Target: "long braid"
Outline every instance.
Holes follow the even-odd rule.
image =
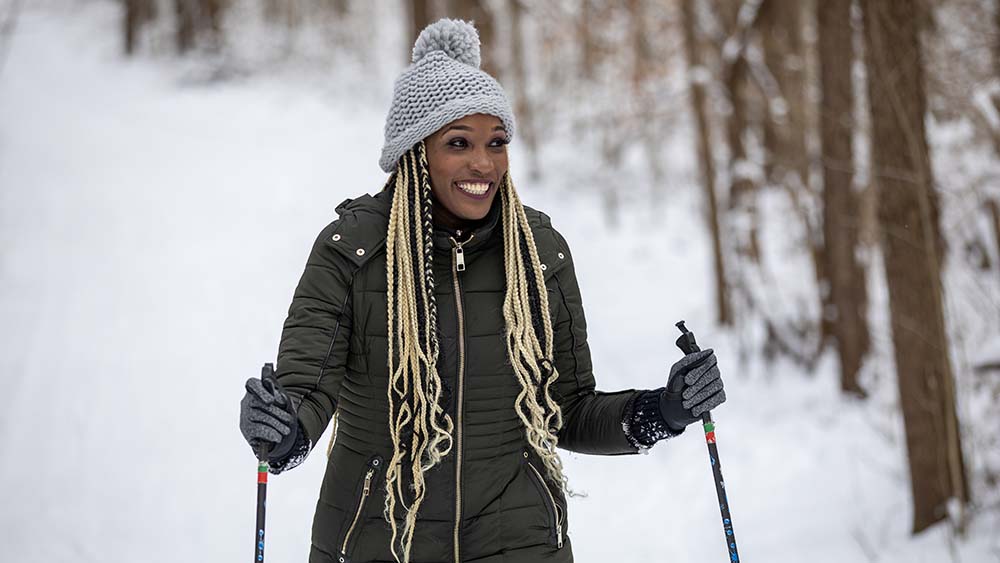
[[[433,236],[432,191],[427,162],[425,145],[422,140],[414,149],[416,163],[418,189],[422,206],[422,214],[424,233],[424,270],[426,293],[425,297],[428,323],[426,327],[429,355],[436,362],[439,355],[439,341],[435,292],[435,282],[433,270]],[[442,380],[438,377],[428,380],[429,393],[432,398],[433,412],[430,418],[433,430],[433,437],[429,447],[432,453],[431,465],[436,464],[443,455],[434,453],[440,451],[437,445],[440,440],[448,439],[450,451],[451,429],[451,421],[440,404],[442,388]]]
[[[431,187],[425,147],[422,141],[402,156],[385,189],[393,189],[386,248],[388,356],[389,377],[388,394],[389,428],[394,451],[387,470],[384,516],[392,531],[390,548],[396,561],[408,563],[419,509],[427,493],[424,474],[452,450],[454,422],[441,405],[443,383],[436,367],[440,349],[433,268],[433,229]],[[559,376],[553,364],[553,334],[542,268],[527,217],[509,176],[505,174],[500,187],[506,289],[503,307],[509,361],[522,388],[513,407],[524,424],[527,440],[543,461],[550,478],[566,491],[566,482],[556,448],[562,417],[558,404],[551,398],[550,387]],[[397,504],[405,512],[401,531],[395,517]]]
[[[515,409],[524,424],[528,442],[541,458],[551,479],[564,490],[568,489],[560,458],[555,450],[558,440],[557,434],[562,425],[561,409],[551,396],[550,387],[558,377],[553,361],[553,335],[543,274],[532,232],[525,212],[508,174],[503,179],[499,196],[502,197],[504,254],[507,289],[503,306],[509,359],[522,389],[515,402]]]
[[[424,260],[426,284],[428,291],[427,297],[428,301],[429,321],[429,338],[432,352],[436,356],[439,349],[436,300],[434,291],[435,285],[433,269],[433,229],[432,200],[431,196],[432,190],[429,177],[425,146],[423,140],[415,146],[418,159],[419,182],[421,191],[423,211],[424,233]]]
[[[426,165],[421,156],[424,147],[420,146],[402,155],[397,168],[387,239],[387,323],[389,338],[389,428],[394,450],[387,470],[384,515],[392,530],[391,549],[395,560],[408,561],[418,512],[426,494],[425,473],[452,450],[452,420],[439,405],[442,385],[437,369],[439,349],[432,263],[428,258],[433,252],[429,200],[425,193],[427,187],[422,179]],[[398,529],[395,515],[397,503],[401,505],[405,515],[402,531]],[[403,494],[408,491],[412,498],[408,506]],[[406,486],[406,477],[413,482]]]

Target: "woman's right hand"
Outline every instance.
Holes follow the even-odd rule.
[[[290,398],[274,377],[262,379],[251,378],[246,381],[246,393],[241,402],[240,425],[241,432],[259,459],[279,460],[287,456],[294,446],[298,430],[296,411]]]

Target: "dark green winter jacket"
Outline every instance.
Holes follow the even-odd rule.
[[[572,561],[566,501],[558,486],[548,480],[541,461],[527,443],[523,426],[513,406],[521,389],[508,363],[501,309],[505,288],[499,206],[495,204],[483,225],[463,247],[466,269],[460,272],[455,269],[454,239],[444,230],[434,231],[436,296],[440,334],[440,374],[445,387],[444,402],[455,423],[454,450],[426,474],[428,494],[420,510],[411,553],[412,563]],[[328,462],[313,522],[310,563],[392,562],[389,525],[383,520],[385,463],[393,451],[388,431],[386,262],[385,248],[391,193],[384,191],[373,197],[366,195],[338,206],[339,218],[324,229],[317,238],[294,296],[282,333],[277,366],[278,382],[299,402],[298,419],[309,444],[315,445],[334,414],[339,413],[336,441]],[[583,308],[569,248],[544,213],[525,208],[544,270],[554,334],[554,358],[559,377],[552,394],[564,413],[558,446],[571,451],[607,455],[635,453],[622,428],[623,412],[636,391],[596,392]]]

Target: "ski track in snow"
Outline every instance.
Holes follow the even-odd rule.
[[[242,382],[274,357],[284,315],[311,243],[342,199],[379,190],[385,178],[376,166],[387,98],[350,106],[290,82],[263,77],[212,85],[184,84],[171,60],[120,59],[117,6],[104,2],[67,9],[23,8],[0,79],[0,378],[1,524],[4,560],[20,563],[92,562],[236,562],[249,556],[254,514],[254,460],[237,427]],[[755,562],[950,561],[948,532],[941,527],[910,539],[910,512],[904,445],[874,429],[864,405],[840,399],[831,355],[812,378],[789,365],[739,361],[734,340],[712,325],[710,250],[689,168],[694,149],[673,156],[684,168],[657,223],[641,220],[609,232],[592,194],[572,197],[559,185],[518,183],[525,202],[549,213],[572,247],[587,310],[590,342],[600,389],[659,388],[677,357],[675,320],[685,319],[703,347],[717,348],[730,402],[716,411],[720,453],[742,559]],[[705,561],[727,559],[706,450],[697,426],[645,456],[564,456],[572,488],[588,496],[570,499],[570,531],[577,561]],[[306,561],[314,505],[324,468],[323,442],[302,467],[271,480],[268,511],[268,560]],[[996,519],[983,518],[955,549],[965,563],[999,561]],[[513,170],[523,161],[514,145]]]

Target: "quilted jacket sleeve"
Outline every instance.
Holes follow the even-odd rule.
[[[339,392],[344,377],[352,328],[352,286],[355,267],[330,243],[332,235],[337,231],[339,220],[326,227],[318,236],[309,255],[304,271],[296,287],[280,339],[276,373],[277,379],[296,404],[299,423],[311,448],[320,438],[336,409]]]
[[[568,245],[559,233],[552,230],[559,253],[556,259],[559,263],[547,284],[553,321],[554,345],[554,362],[559,374],[554,395],[562,409],[563,425],[559,435],[559,446],[565,449],[588,454],[615,455],[637,453],[638,449],[627,439],[622,423],[631,399],[640,393],[634,390],[611,392],[597,391],[587,339],[587,329],[582,300]]]

